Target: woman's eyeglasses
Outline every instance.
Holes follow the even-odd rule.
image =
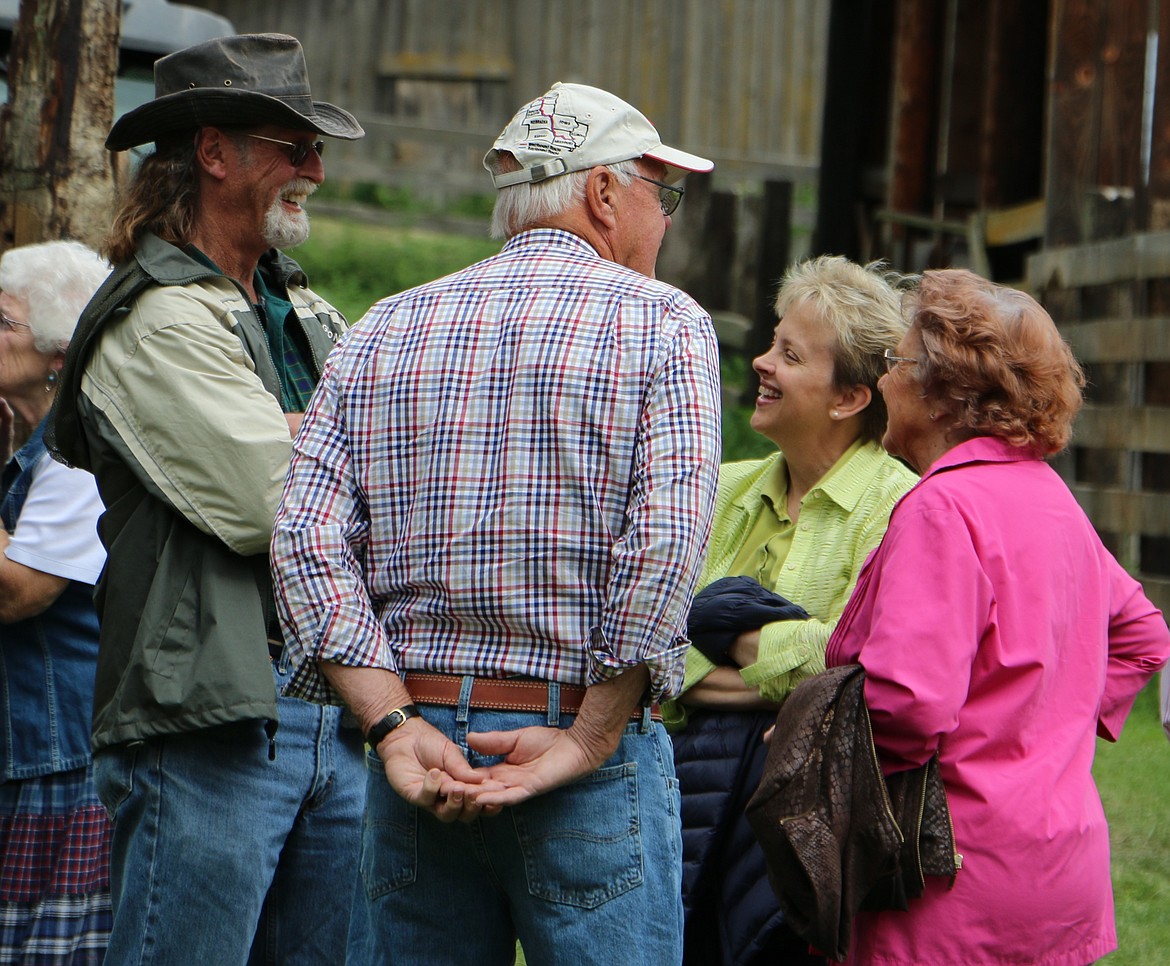
[[[307,158],[310,150],[315,151],[320,158],[323,154],[325,144],[324,140],[298,142],[294,143],[255,134],[248,134],[247,137],[277,144],[289,149],[289,158],[293,167],[299,167]]]
[[[639,174],[635,176],[642,180],[658,186],[659,202],[664,216],[669,216],[677,209],[682,199],[684,192],[682,187],[668,184]]]
[[[11,318],[0,312],[0,328],[6,331],[14,331],[16,327],[31,328],[28,323],[22,322]]]
[[[901,357],[894,354],[892,350],[886,349],[883,354],[886,367],[888,373],[892,373],[900,363],[913,364],[918,364],[920,360],[908,357]]]

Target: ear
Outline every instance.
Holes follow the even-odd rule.
[[[200,169],[213,178],[221,180],[227,177],[228,169],[231,161],[236,155],[234,146],[229,144],[229,139],[222,131],[214,127],[203,127],[196,133],[195,160]]]
[[[618,182],[611,171],[604,166],[596,166],[589,171],[585,189],[586,203],[592,218],[610,230],[616,228],[616,215]]]
[[[867,386],[858,384],[838,391],[830,408],[831,412],[837,415],[833,418],[845,419],[859,414],[866,409],[872,399],[872,390]]]

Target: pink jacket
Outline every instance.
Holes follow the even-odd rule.
[[[1096,736],[1116,740],[1136,694],[1170,655],[1170,632],[1161,614],[1107,551],[1063,482],[1037,454],[985,436],[961,444],[942,456],[895,508],[884,540],[867,563],[845,612],[827,647],[827,666],[859,661],[867,670],[866,694],[877,748],[887,774],[923,763],[938,750],[963,865],[952,892],[936,880],[906,913],[863,913],[856,921],[850,962],[883,964],[1052,964],[1083,966],[1116,948],[1106,820],[1091,774]]]

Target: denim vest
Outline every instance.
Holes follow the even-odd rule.
[[[71,580],[56,601],[42,614],[0,627],[0,781],[23,779],[84,767],[90,761],[90,737],[95,673],[98,645],[98,622],[92,599],[94,586]],[[45,425],[43,421],[5,468],[0,479],[0,518],[8,531],[13,533],[38,465],[46,450],[43,440]]]

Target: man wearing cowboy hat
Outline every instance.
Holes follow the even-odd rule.
[[[277,249],[304,242],[309,226],[302,204],[323,180],[322,136],[356,140],[365,132],[348,112],[312,99],[301,44],[291,36],[264,34],[219,38],[167,55],[155,64],[156,98],[122,117],[108,134],[107,147],[119,151],[153,141],[156,149],[142,160],[112,225],[105,251],[116,270],[83,314],[63,376],[51,442],[60,458],[93,471],[106,509],[99,527],[109,557],[95,594],[102,625],[93,732],[96,785],[114,820],[112,867],[115,915],[107,962],[244,963],[252,949],[253,961],[328,963],[344,961],[365,788],[362,737],[335,709],[277,696],[290,671],[272,601],[268,562],[271,529],[296,429],[325,360],[347,323],[308,287],[303,272]]]
[[[278,601],[296,658],[290,693],[350,704],[383,762],[384,776],[371,769],[361,867],[378,962],[511,964],[517,935],[530,962],[668,964],[682,961],[681,835],[671,747],[654,703],[682,682],[686,615],[709,528],[720,449],[717,351],[709,316],[689,296],[653,278],[657,254],[688,171],[709,171],[712,162],[663,145],[653,125],[631,105],[599,88],[560,83],[516,113],[484,161],[498,189],[494,230],[508,240],[499,256],[376,305],[335,353],[298,438],[272,544]]]

